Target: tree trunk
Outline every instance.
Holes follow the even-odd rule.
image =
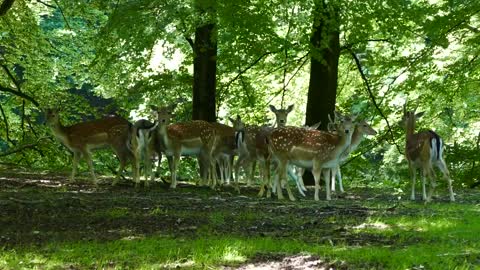
[[[195,31],[194,54],[194,72],[193,95],[193,113],[192,118],[198,120],[204,120],[210,122],[216,122],[216,68],[217,46],[217,34],[216,25],[213,21],[206,24],[198,26]],[[207,16],[214,16],[215,12],[215,1],[204,1],[196,0],[196,7],[200,17]]]
[[[311,66],[306,115],[306,120],[305,124],[310,125],[321,121],[320,129],[326,130],[328,122],[328,114],[332,115],[335,108],[338,72],[338,65],[340,53],[339,30],[338,12],[333,7],[321,0],[317,0],[316,3],[311,40]],[[305,183],[310,185],[314,184],[312,173],[308,172],[304,176]]]
[[[1,3],[0,8],[0,16],[4,16],[7,12],[12,6],[15,0],[5,0]]]

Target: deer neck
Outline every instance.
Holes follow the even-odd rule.
[[[407,138],[411,137],[414,133],[415,127],[415,121],[414,121],[411,119],[409,119],[408,123],[407,121],[406,132]]]
[[[159,124],[156,129],[156,132],[160,140],[167,149],[170,148],[170,140],[168,136],[167,127],[167,125],[161,124]]]
[[[349,149],[350,145],[351,145],[353,132],[347,134],[342,132],[343,133],[339,134],[339,140],[334,152],[334,155],[339,158],[339,157]]]
[[[363,132],[360,131],[360,128],[356,127],[351,137],[351,142],[349,148],[350,151],[352,151],[356,149],[361,142],[363,140],[364,136]]]
[[[62,125],[60,121],[55,121],[57,122],[49,123],[49,126],[51,130],[55,137],[63,143],[63,144],[68,145],[68,135],[67,128],[63,125]]]

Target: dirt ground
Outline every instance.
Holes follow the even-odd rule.
[[[411,215],[414,211],[404,206],[391,191],[365,188],[349,190],[343,196],[335,196],[332,202],[323,201],[324,190],[320,202],[313,201],[313,189],[309,188],[306,199],[295,193],[299,201],[293,202],[257,197],[258,188],[242,186],[240,195],[231,187],[223,187],[218,191],[185,183],[181,183],[176,190],[169,190],[165,183],[157,182],[149,187],[134,188],[131,182],[122,182],[113,187],[109,184],[112,179],[103,179],[99,186],[95,187],[86,180],[67,184],[63,175],[31,173],[10,173],[2,172],[0,176],[0,247],[7,249],[35,245],[40,246],[52,240],[65,241],[91,240],[106,241],[130,237],[156,235],[181,236],[194,236],[207,230],[212,234],[246,237],[253,236],[266,236],[278,238],[292,238],[314,243],[360,245],[393,245],[396,240],[394,235],[388,238],[366,233],[351,233],[349,228],[355,224],[362,224],[368,216],[374,214],[397,215]],[[329,269],[331,265],[316,257],[300,255],[296,256],[286,256],[271,254],[259,254],[239,269]],[[479,199],[466,194],[457,196],[460,202]],[[402,243],[415,242],[417,239],[402,239]],[[444,196],[436,201],[446,201],[448,196]],[[345,268],[337,262],[334,268]]]

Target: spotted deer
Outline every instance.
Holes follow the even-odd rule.
[[[135,122],[131,128],[133,136],[129,137],[129,146],[134,154],[137,165],[139,169],[141,160],[144,163],[145,185],[148,186],[150,181],[155,181],[155,174],[152,169],[152,159],[156,153],[158,159],[157,174],[159,171],[163,154],[165,150],[165,146],[162,139],[160,138],[158,130],[159,128],[158,123],[156,120],[152,123],[151,121],[144,119],[140,119]],[[165,110],[174,111],[178,105],[187,101],[183,98],[177,98],[174,103],[168,105],[163,108]],[[172,162],[172,156],[167,156],[168,163],[170,168]],[[157,117],[157,112],[153,110],[154,117]],[[140,175],[138,171],[136,175]]]
[[[359,145],[366,135],[375,135],[378,133],[364,120],[357,120],[355,124],[355,128],[352,136],[351,143],[348,147],[342,154],[340,157],[340,162],[339,166],[337,166],[336,170],[336,174],[332,173],[331,178],[331,190],[334,191],[336,190],[336,182],[338,181],[339,188],[340,192],[344,192],[341,172],[340,165],[345,162],[351,153],[357,149]],[[331,119],[329,114],[329,119],[328,130],[331,132],[336,132],[337,128],[336,127],[337,123]]]
[[[177,181],[177,173],[179,161],[181,156],[196,156],[205,161],[210,170],[205,170],[205,174],[201,176],[204,180],[212,179],[211,187],[215,187],[216,183],[216,174],[214,173],[215,163],[213,155],[217,137],[215,129],[210,123],[200,120],[196,120],[180,123],[170,124],[173,113],[171,107],[167,107],[159,108],[155,106],[150,106],[157,118],[158,126],[155,130],[156,134],[165,148],[165,154],[167,157],[171,156],[172,160],[170,165],[170,169],[172,181],[170,187],[176,189]]]
[[[422,116],[425,112],[415,113],[415,111],[407,111],[405,102],[403,109],[403,116],[402,121],[406,130],[406,134],[405,155],[408,162],[412,180],[411,200],[415,200],[416,169],[420,168],[422,175],[422,199],[425,201],[431,201],[435,186],[435,173],[433,169],[434,165],[439,168],[447,182],[450,196],[450,201],[455,201],[452,185],[452,180],[449,175],[449,172],[443,157],[443,141],[438,134],[431,130],[419,132],[415,133],[415,128],[416,120]],[[426,190],[426,178],[430,179],[430,185],[431,185],[428,196]]]
[[[216,131],[217,138],[215,148],[213,155],[215,159],[219,166],[221,182],[229,184],[231,179],[233,164],[234,155],[236,155],[235,138],[235,131],[233,127],[224,124],[218,123],[210,123]]]
[[[55,109],[48,109],[45,111],[46,117],[46,122],[49,127],[56,138],[73,153],[73,162],[72,171],[70,179],[73,183],[77,170],[78,164],[81,158],[84,157],[88,165],[94,184],[97,185],[97,179],[95,174],[91,151],[104,146],[111,146],[120,162],[120,166],[118,171],[116,180],[111,184],[115,184],[129,159],[133,159],[133,155],[127,146],[129,127],[130,123],[124,118],[117,116],[111,116],[96,120],[79,123],[69,126],[64,126],[60,120],[59,110]],[[133,162],[133,172],[137,171]]]
[[[312,172],[315,180],[315,192],[314,199],[319,201],[319,187],[320,175],[323,169],[330,169],[335,170],[339,163],[341,154],[345,151],[350,144],[354,126],[354,117],[339,117],[339,121],[337,134],[318,130],[311,130],[300,127],[284,127],[273,130],[268,139],[268,146],[274,160],[278,163],[276,183],[277,193],[278,199],[283,199],[282,189],[280,183],[286,179],[288,165],[291,164],[308,169],[312,168]],[[323,175],[325,180],[326,192],[326,200],[331,200],[330,191],[329,170],[323,170]],[[286,187],[290,201],[296,200],[287,184]]]
[[[262,168],[261,170],[262,178],[269,177],[269,171],[270,163],[268,150],[265,144],[266,137],[274,128],[267,126],[245,126],[238,115],[236,119],[228,118],[233,124],[235,131],[236,145],[238,149],[238,159],[234,166],[236,181],[238,184],[239,172],[240,167],[245,167],[258,161],[262,162]],[[286,125],[288,115],[293,109],[294,105],[290,105],[285,109],[278,109],[274,106],[270,104],[269,108],[275,115],[277,127],[281,127]],[[254,169],[253,165],[247,175],[247,185],[249,185],[253,179]],[[258,196],[263,196],[263,185]]]

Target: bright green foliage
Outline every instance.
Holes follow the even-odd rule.
[[[0,86],[25,93],[40,103],[41,107],[62,107],[66,123],[74,123],[98,113],[88,105],[91,98],[85,98],[85,92],[114,100],[120,114],[127,116],[129,111],[140,109],[140,115],[147,115],[144,104],[166,104],[181,96],[191,99],[193,51],[187,39],[194,39],[195,27],[214,20],[218,30],[217,88],[218,116],[222,119],[238,113],[249,123],[260,122],[265,115],[274,116],[266,110],[268,104],[288,106],[291,102],[296,105],[290,124],[303,124],[308,84],[310,38],[315,1],[281,1],[275,0],[253,1],[215,1],[215,16],[199,16],[195,11],[195,1],[180,0],[100,1],[35,1],[17,0],[5,16],[0,17],[0,65]],[[346,112],[357,112],[371,121],[379,132],[375,146],[369,153],[345,166],[345,176],[360,184],[370,179],[377,183],[387,183],[402,186],[406,177],[406,162],[401,158],[405,133],[396,125],[401,116],[401,107],[408,96],[408,107],[427,111],[418,128],[433,128],[444,138],[448,148],[446,157],[457,184],[470,184],[478,180],[479,156],[475,143],[480,129],[479,61],[480,1],[354,1],[342,0],[329,3],[339,14],[340,38],[342,48],[339,69],[337,107]],[[36,137],[50,136],[40,124],[41,112],[27,100],[23,110],[22,98],[0,90],[0,103],[6,115],[1,117],[0,148],[4,151],[36,141]],[[43,167],[62,166],[70,162],[58,144],[47,143],[1,158],[6,162]],[[188,119],[192,109],[188,104],[180,108],[179,120]],[[352,59],[354,55],[359,58],[366,81],[360,76],[359,68]],[[9,70],[20,86],[19,90],[5,70]],[[116,161],[107,155],[108,164],[115,167]],[[358,151],[369,149],[367,142]],[[9,142],[6,133],[6,122],[9,127]],[[72,88],[86,90],[80,94]],[[393,132],[388,132],[387,119]]]

